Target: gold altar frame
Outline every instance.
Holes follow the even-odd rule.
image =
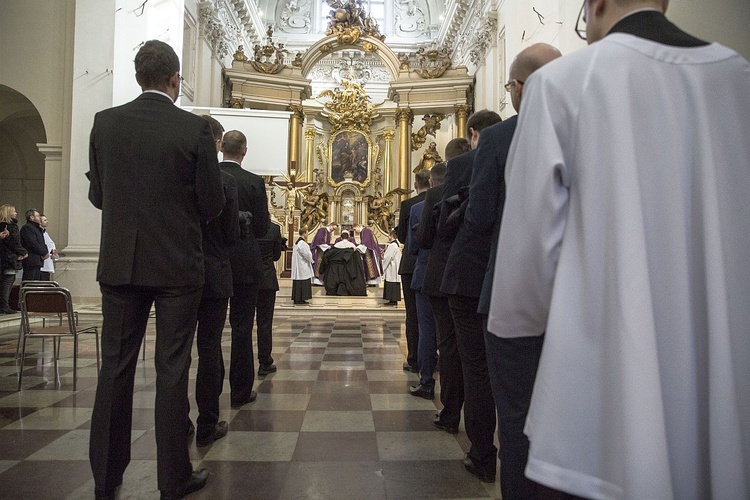
[[[370,184],[373,166],[373,146],[370,137],[361,131],[352,129],[344,129],[331,135],[328,146],[328,164],[327,172],[329,185],[333,187],[339,186],[345,183],[352,183],[362,188]],[[352,156],[348,165],[342,165],[341,157],[344,152],[344,143],[350,152],[356,148],[355,156]],[[362,172],[362,161],[366,161],[365,172]],[[367,152],[363,154],[362,149],[366,143]],[[351,178],[346,177],[347,172],[351,174]]]

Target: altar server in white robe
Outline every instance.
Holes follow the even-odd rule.
[[[312,290],[311,281],[314,275],[313,265],[314,261],[310,247],[306,241],[308,234],[307,228],[303,228],[298,231],[299,236],[293,248],[291,273],[291,277],[293,281],[292,296],[294,304],[302,305],[312,298]]]
[[[679,30],[662,15],[668,1],[585,0],[589,47],[546,65],[524,82],[524,97],[506,171],[507,196],[499,239],[488,330],[503,338],[546,334],[525,431],[531,442],[526,475],[533,480],[568,493],[594,499],[750,499],[750,111],[750,64],[735,52],[718,44],[707,44]]]

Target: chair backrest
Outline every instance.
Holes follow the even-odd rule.
[[[35,313],[47,314],[54,313],[66,315],[72,330],[74,326],[72,300],[70,292],[65,288],[57,286],[58,287],[43,286],[45,287],[25,287],[21,289],[21,294],[22,318],[28,328],[28,315]]]
[[[21,282],[21,287],[25,288],[26,287],[60,287],[59,283],[55,281],[37,280],[27,280]]]

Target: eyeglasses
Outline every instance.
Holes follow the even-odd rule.
[[[576,34],[583,40],[587,40],[586,27],[586,11],[585,13],[586,0],[584,0],[580,10],[576,24],[575,29]]]
[[[523,85],[525,81],[516,80],[518,79],[511,79],[509,82],[504,85],[504,87],[507,92],[511,92],[514,83],[521,85]]]

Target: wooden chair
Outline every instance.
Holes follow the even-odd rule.
[[[94,333],[96,342],[97,364],[97,376],[100,363],[98,326],[80,326],[75,323],[71,294],[66,288],[50,286],[34,287],[21,287],[21,314],[22,342],[19,375],[18,390],[21,390],[27,339],[35,337],[43,338],[48,337],[53,338],[53,357],[56,382],[61,385],[58,368],[60,345],[59,340],[66,337],[72,337],[74,346],[73,361],[73,391],[77,388],[78,335],[86,333]],[[62,314],[64,319],[61,325],[51,326],[33,326],[29,320],[30,314]]]

